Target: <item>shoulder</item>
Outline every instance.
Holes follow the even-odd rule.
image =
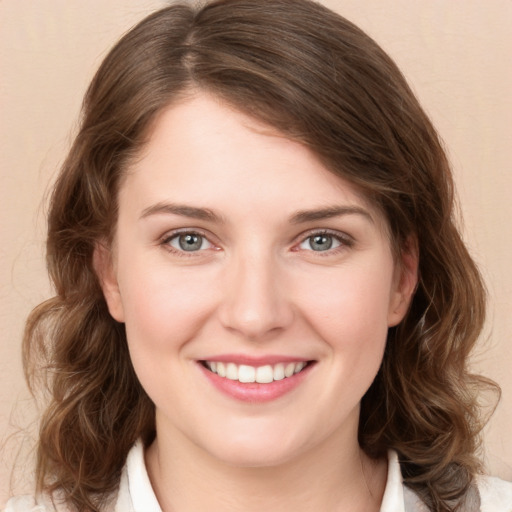
[[[512,512],[512,482],[506,481],[499,478],[485,475],[475,475],[473,484],[465,499],[464,511],[493,512]],[[396,452],[390,451],[388,455],[388,481],[384,498],[386,499],[393,491],[396,495],[390,506],[381,508],[381,512],[387,511],[428,512],[428,508],[413,490],[404,485]],[[402,508],[398,505],[403,503]]]
[[[12,497],[6,504],[4,509],[1,509],[1,512],[71,512],[76,511],[74,507],[70,508],[62,499],[58,499],[47,495],[38,496],[24,495]],[[117,493],[110,496],[107,496],[101,506],[101,511],[105,512],[114,511],[113,502],[117,497]],[[133,512],[131,508],[121,508],[118,512]]]
[[[61,504],[56,503],[48,497],[37,497],[26,495],[18,496],[11,498],[7,503],[4,512],[68,512],[67,507]]]
[[[150,484],[145,467],[142,441],[138,440],[130,451],[121,475],[118,489],[111,494],[104,496],[101,508],[102,512],[134,512],[134,510],[160,510]],[[34,496],[28,495],[17,496],[10,499],[5,506],[0,512],[73,512],[57,492],[53,497],[46,494]]]
[[[478,476],[475,481],[476,485],[476,489],[473,487],[471,491],[466,495],[463,510],[469,512],[469,511],[488,512],[512,512],[512,482],[508,482],[495,477],[485,476]],[[428,508],[413,491],[404,486],[404,503],[406,512],[428,512]]]
[[[480,475],[476,477],[476,482],[481,500],[481,512],[512,512],[512,482],[505,481],[495,477]]]
[[[70,507],[63,498],[57,491],[54,495],[43,494],[34,496],[30,495],[23,495],[12,497],[6,504],[4,509],[1,509],[1,512],[72,512],[76,510],[74,507]],[[111,502],[117,498],[116,493],[109,496],[106,496],[101,507],[101,511],[106,512],[114,510]],[[130,512],[130,509],[121,509],[120,512]]]

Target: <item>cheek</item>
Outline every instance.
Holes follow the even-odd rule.
[[[130,262],[130,271],[121,272],[125,277],[120,286],[126,320],[126,328],[129,345],[134,349],[136,345],[142,348],[150,345],[152,350],[164,350],[178,346],[193,337],[202,324],[202,319],[211,312],[212,302],[213,277],[204,272],[179,269],[163,264],[146,265],[144,271],[135,259]]]
[[[297,297],[301,296],[301,302],[297,304],[306,323],[306,331],[322,341],[323,351],[322,381],[314,390],[314,402],[328,407],[319,407],[318,412],[321,422],[327,428],[342,424],[349,414],[353,413],[376,376],[382,361],[387,339],[387,316],[392,279],[392,272],[386,275],[366,265],[336,271],[308,283],[304,279],[304,287],[297,289]]]
[[[336,333],[350,335],[354,342],[362,341],[360,336],[354,335],[358,333],[387,332],[387,322],[392,284],[392,274],[379,271],[372,271],[367,268],[352,269],[348,272],[333,273],[329,276],[325,276],[321,283],[310,283],[310,289],[313,293],[302,292],[298,293],[303,299],[303,311],[307,312],[311,322],[324,329],[332,335]]]
[[[387,273],[365,266],[365,268],[352,268],[350,272],[333,273],[329,278],[323,280],[324,286],[315,286],[315,292],[303,301],[301,308],[309,325],[325,343],[325,347],[331,357],[334,379],[332,384],[341,387],[358,401],[372,382],[381,364],[388,334],[388,314],[390,295],[392,284],[392,272]]]

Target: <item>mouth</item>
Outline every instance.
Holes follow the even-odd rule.
[[[269,364],[258,366],[253,366],[245,364],[237,364],[233,362],[228,362],[204,360],[200,362],[205,369],[221,378],[246,384],[254,383],[263,384],[270,384],[277,381],[282,381],[290,378],[302,372],[314,363],[314,361],[283,362],[271,365]]]

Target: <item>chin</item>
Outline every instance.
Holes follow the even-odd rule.
[[[293,454],[287,453],[265,452],[259,449],[252,449],[248,447],[244,447],[237,450],[230,451],[229,453],[215,454],[213,455],[226,465],[241,468],[265,468],[278,467],[294,459]]]
[[[215,443],[215,447],[208,450],[213,457],[230,466],[250,468],[255,468],[276,467],[287,463],[299,456],[306,448],[297,440],[291,440],[289,432],[283,435],[277,435],[273,434],[265,435],[264,431],[254,435],[230,436],[221,443]]]

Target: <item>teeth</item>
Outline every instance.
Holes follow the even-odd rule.
[[[206,365],[213,373],[217,373],[220,376],[232,380],[237,380],[243,383],[268,383],[290,377],[298,373],[304,369],[307,363],[303,361],[295,363],[279,363],[275,365],[267,365],[256,367],[245,365],[237,365],[234,363],[226,363],[211,361],[206,361]]]
[[[238,380],[239,376],[238,367],[233,363],[228,363],[226,367],[226,378],[230,379],[231,380]]]
[[[239,370],[239,381],[245,383],[250,383],[255,382],[256,378],[256,369],[253,367],[245,365],[240,365]]]
[[[226,368],[223,362],[218,362],[216,366],[217,366],[217,374],[222,377],[226,377]]]
[[[274,379],[273,374],[273,367],[269,365],[265,365],[267,366],[258,367],[256,371],[256,382],[261,383],[268,383],[273,382]]]
[[[284,364],[278,364],[274,366],[273,376],[273,380],[281,380],[285,378],[285,369]]]
[[[290,377],[294,374],[295,370],[295,363],[290,363],[288,364],[287,364],[284,371],[285,375],[285,377]]]
[[[302,363],[299,363],[295,366],[294,373],[298,373],[305,367],[305,363],[304,362],[300,362]]]

